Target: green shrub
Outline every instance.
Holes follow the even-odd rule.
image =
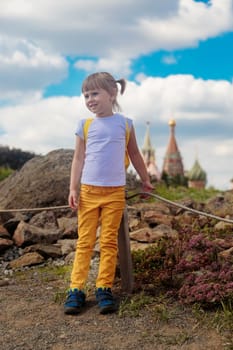
[[[179,200],[186,199],[188,198],[198,202],[202,202],[214,197],[218,194],[220,193],[220,191],[214,188],[202,189],[188,188],[183,186],[173,187],[171,186],[169,187],[164,184],[161,184],[157,186],[155,192],[159,195],[167,199],[172,200]]]
[[[13,170],[11,168],[5,167],[0,167],[0,181],[1,181],[3,180],[11,174],[13,173]]]
[[[155,189],[152,193],[156,194],[164,198],[172,201],[176,201],[188,199],[191,199],[197,202],[204,202],[218,195],[218,194],[222,192],[214,188],[200,189],[188,188],[184,186],[178,186],[174,187],[172,186],[168,186],[164,182],[159,183],[154,184]],[[128,189],[127,194],[127,198],[133,196],[140,192],[141,192],[141,188],[139,187],[135,189]],[[141,201],[140,196],[136,196],[126,202],[129,204],[133,204]],[[146,202],[153,202],[158,200],[152,196],[148,198],[147,197]]]

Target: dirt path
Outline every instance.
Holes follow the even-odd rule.
[[[135,312],[136,304],[132,306],[123,314],[100,315],[94,297],[94,288],[90,282],[87,300],[87,305],[84,311],[78,316],[68,316],[63,314],[63,306],[64,292],[67,285],[67,278],[63,276],[35,268],[11,277],[8,285],[0,286],[0,349],[9,350],[78,350],[134,350],[138,349],[153,350],[176,350],[180,349],[189,350],[218,350],[225,349],[224,338],[213,329],[209,329],[208,325],[204,326],[188,309],[184,310],[180,307],[173,307],[171,311],[156,304],[142,308],[139,313]],[[116,284],[114,291],[119,303],[124,298]]]

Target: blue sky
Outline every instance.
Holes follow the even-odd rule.
[[[1,0],[0,7],[0,144],[44,154],[58,148],[74,148],[74,131],[79,119],[88,116],[80,90],[82,81],[87,75],[96,71],[110,71],[117,79],[123,77],[127,79],[126,93],[118,98],[124,113],[133,118],[139,146],[142,147],[146,126],[146,121],[150,121],[150,129],[152,144],[155,149],[157,165],[161,171],[169,135],[168,123],[171,118],[177,120],[176,137],[186,170],[190,170],[197,156],[208,177],[208,186],[213,186],[225,190],[231,187],[230,181],[233,177],[233,84],[233,0],[194,1],[190,0],[139,1],[127,0],[97,1],[51,0]]]
[[[232,70],[233,48],[233,32],[221,34],[217,37],[198,43],[197,47],[180,50],[168,51],[160,50],[147,55],[143,55],[133,60],[132,65],[132,72],[127,78],[134,80],[139,71],[147,76],[156,76],[165,77],[172,74],[191,74],[196,78],[220,80],[224,79],[230,82],[232,81],[233,74]],[[65,94],[69,96],[76,96],[79,89],[80,91],[80,82],[85,78],[86,73],[75,69],[74,64],[80,57],[72,58],[67,56],[67,60],[69,63],[69,69],[68,76],[58,84],[49,86],[44,92],[45,97]],[[87,57],[82,57],[82,59],[90,59]],[[98,56],[94,59],[98,60]]]
[[[141,71],[146,75],[156,75],[165,77],[171,74],[192,74],[195,78],[212,79],[225,79],[231,82],[232,77],[233,37],[233,33],[227,33],[215,38],[212,38],[203,42],[198,43],[197,47],[174,51],[171,52],[167,51],[159,51],[142,57],[134,62],[134,71]]]

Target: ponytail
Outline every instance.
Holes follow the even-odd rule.
[[[116,83],[120,84],[121,88],[120,89],[120,94],[122,95],[124,93],[126,86],[126,80],[122,78],[118,80],[115,80]]]

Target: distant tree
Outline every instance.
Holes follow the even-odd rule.
[[[26,162],[36,156],[36,154],[31,152],[23,151],[21,149],[13,148],[11,149],[7,146],[0,146],[0,167],[2,167],[9,168],[13,170],[17,170],[21,168]]]
[[[176,187],[178,186],[182,186],[187,187],[188,185],[188,178],[179,174],[175,175],[176,176],[171,176],[169,175],[165,172],[163,172],[161,178],[165,183],[168,186]]]

